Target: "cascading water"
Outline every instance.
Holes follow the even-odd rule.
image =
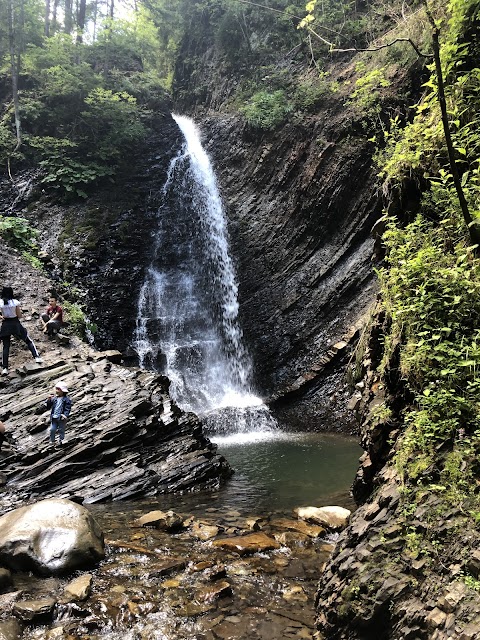
[[[238,321],[238,298],[234,267],[228,249],[228,236],[224,212],[213,169],[194,123],[186,117],[173,115],[185,139],[181,150],[171,161],[166,181],[163,187],[163,202],[158,212],[158,227],[154,257],[139,296],[137,328],[134,344],[142,366],[151,367],[164,371],[171,381],[171,393],[182,409],[200,414],[212,432],[227,434],[263,433],[275,429],[275,421],[251,387],[251,362],[242,342],[242,334]]]

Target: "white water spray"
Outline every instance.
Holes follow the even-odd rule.
[[[226,220],[214,172],[209,158],[202,146],[199,133],[193,122],[186,117],[173,115],[185,139],[181,150],[171,161],[166,181],[162,189],[163,203],[158,212],[158,227],[154,259],[149,269],[139,297],[137,329],[134,344],[142,366],[151,367],[164,371],[171,381],[171,393],[182,408],[200,414],[215,433],[246,433],[272,430],[276,423],[251,386],[251,362],[244,346],[238,318],[238,290],[233,262],[230,256]]]

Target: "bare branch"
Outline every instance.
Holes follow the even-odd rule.
[[[415,51],[419,57],[427,58],[431,59],[434,55],[420,51],[416,44],[409,38],[403,38],[399,37],[387,43],[375,46],[376,47],[360,48],[355,47],[349,48],[336,48],[331,42],[331,52],[341,53],[348,52],[375,52],[385,48],[393,46],[396,42],[406,42],[410,44]],[[312,30],[307,25],[307,30]],[[326,42],[325,39],[321,38],[323,42]],[[317,37],[321,37],[316,34],[312,31]]]

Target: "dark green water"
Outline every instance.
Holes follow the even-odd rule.
[[[287,510],[300,506],[319,506],[330,504],[351,507],[352,503],[348,492],[354,477],[362,451],[355,438],[327,434],[305,433],[279,433],[275,435],[262,434],[264,438],[254,441],[242,440],[241,436],[221,438],[214,438],[219,450],[227,459],[236,472],[225,488],[219,494],[220,501],[241,511],[255,512]]]

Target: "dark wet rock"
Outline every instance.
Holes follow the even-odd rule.
[[[25,622],[33,622],[37,623],[51,620],[56,601],[52,598],[41,600],[28,600],[16,602],[13,607],[13,613]]]
[[[34,571],[44,575],[56,575],[66,573],[76,569],[94,564],[104,557],[104,549],[103,536],[96,522],[86,508],[65,499],[48,499],[12,511],[0,517],[0,562],[16,571]]]
[[[110,354],[98,353],[78,344],[64,360],[54,353],[44,353],[44,366],[36,365],[30,374],[12,379],[3,393],[0,419],[8,419],[14,445],[13,451],[5,461],[8,479],[5,496],[59,496],[72,498],[77,502],[90,503],[131,498],[203,487],[208,488],[218,487],[231,473],[229,465],[203,433],[201,424],[195,415],[183,413],[172,401],[168,393],[168,379],[155,373],[126,368],[109,361]],[[63,448],[51,448],[48,441],[48,416],[43,403],[58,378],[68,385],[73,402],[73,408],[67,426]]]
[[[167,576],[184,570],[187,562],[183,559],[177,558],[167,558],[167,559],[156,561],[149,563],[147,573],[150,578],[161,577]]]
[[[77,601],[82,601],[87,599],[91,592],[92,588],[93,576],[90,574],[84,574],[79,576],[66,585],[64,592],[64,597],[68,602]]]
[[[221,565],[217,565],[210,568],[207,568],[204,573],[205,578],[212,582],[225,578],[227,576],[227,572],[225,566]]]
[[[214,540],[211,544],[216,547],[219,547],[242,555],[281,548],[280,547],[279,543],[274,539],[261,532],[234,537]]]
[[[477,579],[480,575],[480,550],[476,549],[478,550],[474,550],[471,556],[467,562],[467,570]]]
[[[180,516],[172,511],[164,512],[160,510],[156,510],[146,514],[134,521],[133,526],[142,527],[154,527],[161,530],[168,531],[177,531],[184,527],[184,519]]]
[[[6,620],[0,620],[0,640],[19,640],[22,634],[23,628],[17,618],[10,618]]]
[[[4,594],[0,594],[0,611],[6,614],[12,611],[13,605],[22,595],[23,592],[20,590],[9,592]]]
[[[1,567],[0,568],[0,592],[7,590],[8,588],[12,586],[12,577],[11,573],[8,569]]]

